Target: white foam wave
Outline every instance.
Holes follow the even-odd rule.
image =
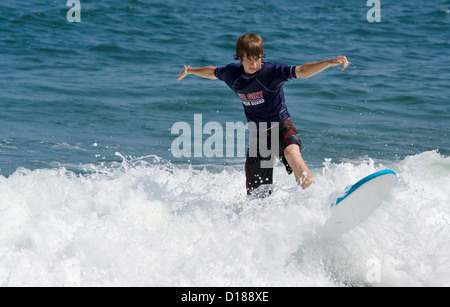
[[[450,179],[450,159],[432,151],[409,157],[401,161],[382,163],[371,160],[337,163],[327,160],[321,168],[313,170],[317,184],[304,192],[296,187],[292,176],[286,176],[282,166],[275,169],[275,193],[264,200],[248,200],[245,193],[245,178],[243,168],[224,168],[221,172],[171,164],[156,157],[123,160],[121,164],[86,166],[83,175],[76,174],[64,168],[34,170],[20,169],[7,178],[0,176],[0,286],[305,286],[369,285],[374,286],[409,285],[450,285],[450,225],[449,187]],[[346,186],[373,172],[392,167],[398,174],[398,181],[391,195],[367,220],[337,241],[316,241],[314,230],[324,222],[330,213],[330,192],[344,190]]]

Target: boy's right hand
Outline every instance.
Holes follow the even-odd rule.
[[[184,67],[179,74],[179,75],[176,80],[179,81],[186,77],[187,76],[186,71],[186,70],[191,67],[189,66],[184,65]]]

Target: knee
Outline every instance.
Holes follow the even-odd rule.
[[[300,147],[296,144],[291,144],[285,148],[284,153],[283,153],[286,159],[288,159],[296,157],[301,156],[300,151]]]

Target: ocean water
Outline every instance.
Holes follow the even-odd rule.
[[[0,5],[0,265],[0,286],[450,286],[450,82],[450,1],[381,1],[381,22],[369,22],[367,1],[214,1],[81,1],[81,22],[68,22],[66,0],[48,1],[32,0],[24,2],[11,1]],[[303,192],[278,164],[275,170],[274,195],[262,200],[246,199],[243,152],[230,156],[174,156],[172,145],[179,134],[171,129],[176,122],[185,122],[195,129],[194,116],[202,114],[202,127],[214,121],[225,128],[227,123],[246,122],[241,103],[224,83],[190,76],[180,82],[175,80],[183,66],[221,66],[233,61],[235,40],[245,32],[256,32],[264,38],[268,61],[297,65],[345,54],[352,64],[343,72],[336,66],[308,79],[294,80],[284,85],[290,117],[302,135],[303,155],[318,184]],[[365,221],[337,241],[320,241],[313,235],[330,214],[331,195],[369,174],[389,167],[398,173],[398,182],[385,202]],[[209,133],[203,133],[200,144],[207,142]]]

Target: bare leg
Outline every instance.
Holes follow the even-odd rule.
[[[303,189],[307,189],[310,185],[315,183],[312,175],[309,169],[303,159],[301,155],[299,146],[296,144],[288,145],[284,151],[284,155],[286,159],[293,171],[297,182]]]

